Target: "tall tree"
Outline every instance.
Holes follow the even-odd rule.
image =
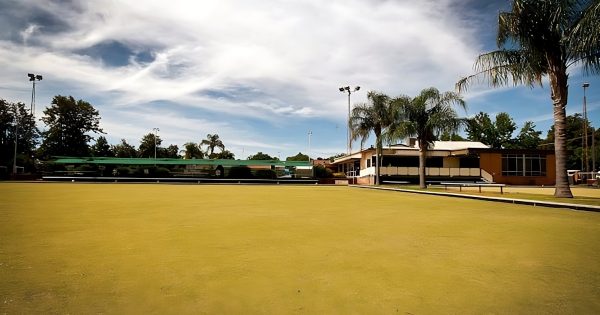
[[[440,140],[445,141],[465,141],[466,139],[456,133],[443,132],[440,137]]]
[[[520,131],[516,139],[513,147],[521,149],[535,149],[541,144],[542,140],[540,136],[542,132],[535,130],[536,125],[531,121],[526,121]]]
[[[203,152],[198,145],[198,144],[192,142],[188,142],[184,144],[184,159],[202,159],[204,158],[204,154]]]
[[[58,95],[53,98],[51,105],[44,110],[42,120],[49,129],[43,133],[43,142],[40,148],[41,155],[45,158],[52,156],[89,156],[90,150],[88,143],[92,138],[89,133],[104,133],[99,125],[100,121],[100,113],[89,103],[82,100],[76,100],[71,96],[64,96]]]
[[[577,114],[567,116],[565,126],[564,132],[566,140],[566,148],[569,153],[566,159],[566,165],[567,169],[582,169],[582,147],[583,125],[584,121],[580,113],[575,113]],[[549,130],[546,138],[540,146],[545,149],[552,149],[555,143],[555,125],[552,125]]]
[[[400,118],[394,122],[386,136],[390,141],[396,139],[404,138],[408,136],[416,137],[419,147],[419,182],[421,188],[426,188],[425,181],[425,169],[427,152],[439,135],[445,132],[454,133],[458,131],[464,120],[459,118],[454,108],[456,106],[466,109],[465,103],[459,95],[453,92],[447,92],[441,93],[435,88],[429,88],[421,91],[419,95],[412,99],[406,96],[402,96],[394,99],[392,103],[399,109],[400,114]]]
[[[225,150],[225,147],[223,143],[220,139],[218,135],[219,134],[208,134],[206,139],[202,140],[200,144],[200,146],[206,145],[207,147],[206,154],[210,156],[214,153],[214,149],[218,147],[221,151]]]
[[[17,165],[22,166],[29,170],[34,169],[34,163],[32,157],[40,134],[35,124],[35,120],[32,114],[27,112],[26,108],[24,103],[10,103],[0,98],[0,165],[5,166],[12,166],[15,155],[15,134],[17,141]]]
[[[121,139],[121,143],[112,146],[111,149],[114,153],[115,156],[119,158],[131,158],[136,157],[138,156],[137,151],[134,146],[129,144],[125,139]]]
[[[364,103],[356,104],[352,110],[350,120],[352,140],[361,139],[361,147],[365,143],[371,133],[375,133],[376,147],[375,183],[377,186],[380,182],[380,170],[382,155],[382,136],[388,127],[392,125],[398,117],[398,111],[387,95],[370,90],[367,94],[368,103]]]
[[[91,152],[93,156],[100,157],[109,157],[114,156],[114,154],[110,146],[107,141],[107,140],[104,136],[100,136],[96,141],[96,142],[91,148]]]
[[[600,74],[600,0],[557,0],[549,1],[513,0],[511,11],[499,13],[497,41],[498,50],[480,55],[475,64],[476,73],[457,82],[458,91],[466,89],[467,85],[482,77],[486,79],[492,87],[501,86],[510,84],[541,85],[543,76],[549,76],[553,108],[555,131],[555,152],[556,174],[555,197],[572,198],[573,196],[569,186],[566,172],[567,158],[567,151],[565,131],[566,125],[566,109],[568,94],[568,67],[582,65],[585,73]]]
[[[162,142],[161,137],[153,133],[148,133],[142,137],[138,150],[138,156],[145,158],[154,158],[156,152],[156,157],[161,157],[160,146]]]
[[[211,154],[209,157],[211,159],[235,159],[235,155],[231,152],[228,150],[223,150],[223,151],[216,153]]]
[[[262,152],[258,152],[257,154],[251,155],[246,159],[251,160],[280,160],[276,157],[273,157],[268,154]]]
[[[159,148],[160,154],[159,156],[161,157],[168,158],[180,158],[179,153],[179,149],[177,145],[172,144],[165,148]]]
[[[513,133],[516,129],[516,125],[508,113],[502,112],[497,114],[494,121],[492,121],[487,113],[481,112],[468,120],[466,130],[469,140],[474,141],[478,141],[488,145],[494,148],[506,148],[511,146]]]
[[[309,161],[309,156],[301,153],[300,151],[297,155],[288,157],[287,156],[286,161]]]

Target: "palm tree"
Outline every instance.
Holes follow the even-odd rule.
[[[382,135],[397,117],[397,112],[390,101],[389,97],[382,93],[370,91],[367,95],[369,102],[357,104],[352,110],[350,120],[352,140],[361,139],[361,147],[365,143],[372,131],[376,138],[376,169],[375,184],[378,185],[380,180],[380,169],[382,153]]]
[[[568,91],[568,68],[575,65],[582,65],[585,73],[598,74],[600,70],[600,0],[559,0],[547,1],[513,0],[511,12],[500,12],[499,17],[499,27],[497,37],[498,50],[483,54],[478,57],[475,64],[475,74],[462,79],[456,84],[459,91],[465,89],[470,82],[483,77],[493,87],[515,84],[524,84],[531,87],[542,84],[542,77],[549,76],[555,129],[556,197],[573,198],[568,184],[566,168],[566,110]]]
[[[389,129],[385,136],[388,142],[405,137],[416,137],[419,147],[419,183],[421,188],[425,188],[425,169],[427,152],[441,133],[456,133],[465,120],[459,118],[453,106],[457,105],[465,109],[466,105],[462,98],[457,93],[451,92],[440,93],[436,88],[423,89],[417,97],[413,98],[406,96],[401,96],[392,100],[393,106],[398,108],[399,112],[399,117]]]
[[[225,147],[223,143],[219,138],[218,134],[208,134],[206,139],[202,140],[200,144],[200,146],[205,145],[207,146],[206,154],[210,156],[213,155],[214,151],[215,148],[219,148],[224,151]]]
[[[188,142],[184,144],[184,150],[182,150],[184,154],[184,159],[200,159],[204,158],[204,154],[200,148],[196,143],[190,142]]]

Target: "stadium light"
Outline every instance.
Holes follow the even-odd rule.
[[[36,81],[41,81],[43,78],[43,76],[30,73],[28,73],[29,81],[31,81],[33,85],[32,90],[32,99],[31,104],[30,111],[33,116],[35,116],[35,91]]]
[[[351,104],[350,106],[351,100],[351,93],[355,92],[360,90],[360,86],[356,86],[352,91],[349,85],[344,87],[340,87],[339,90],[340,92],[345,93],[347,92],[348,96],[348,112],[347,133],[347,154],[349,155],[351,152],[351,125],[350,118]]]

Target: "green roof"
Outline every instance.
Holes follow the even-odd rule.
[[[219,159],[184,159],[162,158],[152,159],[154,158],[126,158],[104,157],[64,157],[55,157],[55,160],[49,161],[58,164],[99,164],[122,165],[211,165],[234,166],[265,166],[269,165],[282,166],[311,166],[312,164],[307,161],[289,161],[267,160],[241,160]]]

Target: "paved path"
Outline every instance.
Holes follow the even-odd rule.
[[[358,185],[350,185],[350,187],[356,188],[395,191],[400,192],[423,194],[444,196],[483,200],[489,201],[509,203],[548,207],[559,208],[564,208],[587,211],[600,212],[600,206],[555,202],[520,199],[500,197],[495,197],[463,194],[444,192],[427,191],[407,189],[398,188],[382,187]]]

